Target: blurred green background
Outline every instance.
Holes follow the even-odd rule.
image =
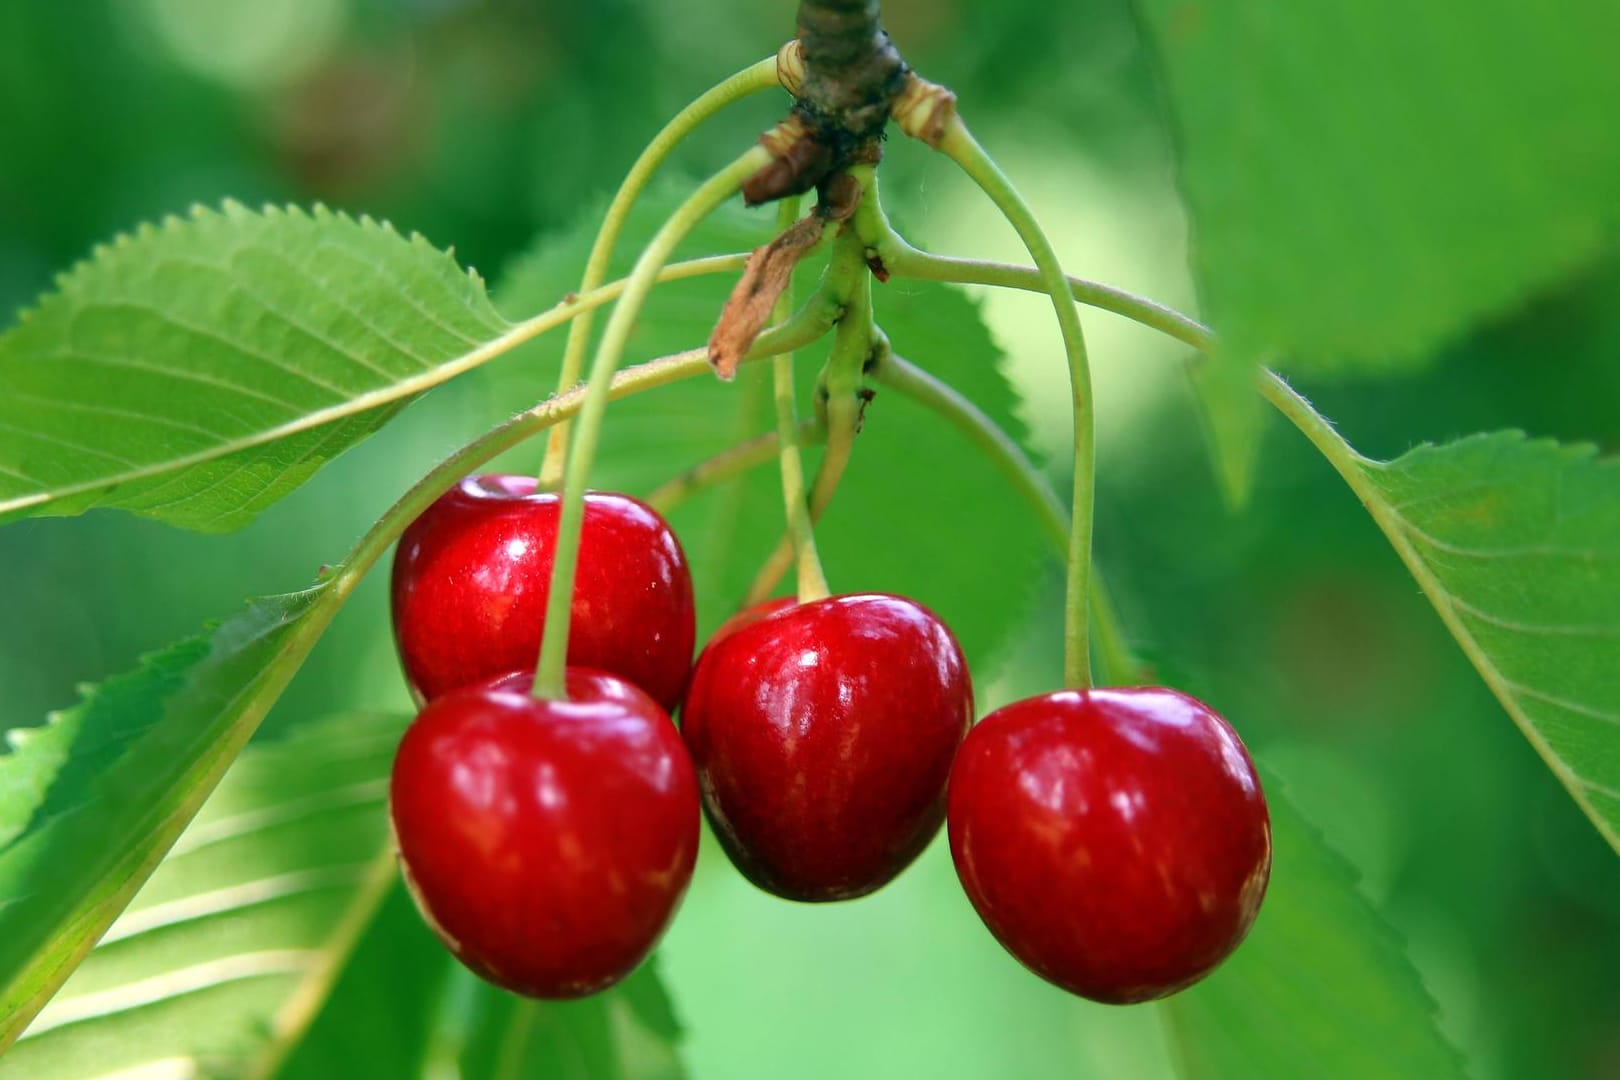
[[[1219,501],[1174,345],[1109,315],[1084,313],[1096,369],[1101,461],[1098,551],[1136,642],[1174,679],[1219,706],[1362,876],[1362,887],[1406,937],[1450,1035],[1479,1077],[1620,1075],[1620,864],[1488,694],[1361,508],[1296,432],[1268,418],[1254,500],[1237,513]],[[504,264],[608,190],[668,114],[720,77],[768,53],[791,29],[793,2],[621,0],[562,4],[444,0],[78,0],[0,4],[0,311],[10,317],[99,240],[197,202],[324,202],[422,232],[497,283]],[[896,886],[857,904],[807,910],[756,894],[711,850],[663,952],[663,972],[687,1028],[686,1057],[694,1077],[813,1076],[1050,1077],[1159,1075],[1168,1067],[1154,1013],[1085,1006],[1025,975],[981,930],[938,843]],[[77,683],[103,679],[254,595],[297,588],[352,541],[427,466],[470,435],[479,389],[441,389],[238,535],[204,538],[116,514],[22,522],[0,532],[0,724],[24,726],[73,701]],[[887,0],[885,21],[915,66],[958,91],[977,131],[1045,220],[1070,270],[1196,310],[1167,118],[1141,34],[1125,2]],[[1608,262],[1486,323],[1402,378],[1304,380],[1301,386],[1362,452],[1389,457],[1415,444],[1503,426],[1620,449],[1620,264]],[[267,731],[355,704],[403,703],[375,574],[272,715]],[[883,189],[897,222],[934,250],[1022,261],[1016,240],[944,163],[895,140]],[[1061,463],[1069,436],[1064,371],[1046,300],[990,294],[982,313],[1006,353],[1038,445]],[[977,673],[985,709],[1058,678],[1061,583],[1055,566],[1001,671]],[[687,171],[712,169],[776,117],[783,101],[762,97],[708,127],[678,157]]]

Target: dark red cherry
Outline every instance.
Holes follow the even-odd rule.
[[[722,845],[745,876],[766,891],[794,900],[823,901],[861,897],[891,880],[918,855],[940,828],[950,763],[973,716],[970,677],[958,643],[937,616],[910,600],[890,595],[847,595],[761,613],[712,641],[698,660],[683,708],[682,731],[696,766],[707,812]]]
[[[391,780],[390,810],[403,871],[423,916],[456,956],[481,977],[517,993],[553,1000],[593,994],[624,978],[647,956],[671,920],[692,875],[699,837],[699,796],[691,764],[674,725],[656,702],[628,682],[603,673],[570,667],[566,675],[568,701],[537,700],[528,693],[533,678],[525,672],[451,692],[430,702],[407,731],[397,753]]]
[[[1240,944],[1254,921],[1270,875],[1271,839],[1267,806],[1251,760],[1232,728],[1205,703],[1161,687],[1059,692],[1019,701],[985,717],[962,744],[950,778],[948,817],[952,855],[965,890],[994,936],[1026,966],[1060,987],[1094,1000],[1122,1005],[1175,993],[1209,973]]]
[[[401,536],[392,571],[392,607],[395,636],[407,680],[420,700],[430,700],[451,689],[536,665],[551,575],[560,501],[556,494],[537,494],[533,477],[490,474],[466,478],[427,509]],[[615,673],[642,688],[668,711],[677,705],[690,670],[695,631],[692,588],[686,558],[667,523],[652,508],[623,494],[591,493],[587,498],[569,636],[568,664]]]

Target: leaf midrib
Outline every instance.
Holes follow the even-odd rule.
[[[295,435],[341,419],[355,416],[416,395],[495,358],[573,316],[573,309],[555,309],[516,325],[486,343],[443,364],[386,386],[362,393],[337,404],[321,408],[290,421],[227,441],[208,449],[84,481],[0,500],[0,515],[196,466]]]
[[[1585,795],[1592,787],[1558,756],[1526,713],[1512,689],[1517,685],[1500,671],[1469,628],[1455,598],[1417,549],[1408,531],[1409,523],[1371,480],[1369,470],[1387,468],[1386,464],[1359,455],[1311,406],[1276,375],[1268,372],[1262,383],[1262,392],[1311,442],[1341,476],[1383,532],[1455,640],[1514,723],[1611,847],[1620,853],[1620,833]]]

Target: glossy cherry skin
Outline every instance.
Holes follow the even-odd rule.
[[[541,701],[528,694],[533,677],[520,673],[446,694],[425,706],[400,743],[391,778],[390,811],[403,872],[424,917],[454,954],[481,977],[514,992],[545,999],[575,998],[599,991],[624,978],[647,956],[671,920],[692,876],[699,840],[700,806],[695,774],[675,726],[657,703],[628,682],[606,674],[571,667],[565,676],[569,701]]]
[[[793,607],[798,603],[794,597],[779,597],[766,600],[736,612],[729,617],[716,629],[709,642],[709,646],[745,626],[749,625],[777,612]]]
[[[430,700],[449,690],[536,665],[549,591],[561,499],[553,493],[537,494],[533,477],[494,474],[468,477],[434,503],[402,534],[392,570],[392,607],[395,636],[406,678],[419,700]],[[622,494],[587,494],[569,637],[567,663],[614,673],[638,685],[669,711],[678,705],[690,668],[696,632],[692,588],[686,557],[667,523],[647,505]]]
[[[744,875],[765,891],[796,901],[824,901],[856,898],[881,887],[913,861],[940,828],[950,763],[972,719],[971,681],[960,647],[939,618],[911,600],[889,595],[846,595],[765,611],[711,641],[696,665],[682,712],[682,731],[697,770],[706,810],[721,844]]]
[[[957,757],[949,785],[948,820],[952,856],[966,892],[995,938],[1026,966],[1062,988],[1097,1001],[1123,1005],[1173,994],[1209,973],[1240,944],[1254,921],[1270,875],[1271,841],[1268,811],[1252,762],[1232,728],[1208,706],[1184,694],[1158,687],[1055,692],[1017,702],[988,715],[968,736]]]

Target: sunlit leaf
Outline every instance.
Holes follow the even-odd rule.
[[[513,1077],[542,1076],[559,1080],[680,1080],[685,1074],[676,1049],[680,1034],[669,1000],[658,978],[655,962],[649,962],[612,991],[572,1002],[542,1002],[517,998],[478,981],[466,972],[458,972],[452,981],[444,1019],[451,1034],[438,1046],[439,1056],[428,1064],[447,1070],[452,1063],[466,1077]]]
[[[1613,138],[1613,102],[1620,99],[1620,67],[1611,60],[1615,10],[1604,0],[1566,0],[1555,12],[1506,0],[1485,0],[1464,6],[1379,0],[1333,5],[1137,0],[1164,77],[1179,145],[1179,175],[1193,223],[1196,269],[1215,326],[1238,361],[1273,349],[1291,365],[1387,366],[1418,359],[1471,324],[1576,271],[1610,246],[1620,214],[1620,142]]]
[[[1496,433],[1418,449],[1388,464],[1356,460],[1374,514],[1473,664],[1533,745],[1610,843],[1620,849],[1620,460],[1598,460],[1592,448],[1528,440],[1516,433]]]
[[[1597,458],[1595,448],[1528,439],[1520,432],[1483,433],[1443,446],[1425,445],[1385,464],[1362,457],[1302,398],[1273,377],[1265,392],[1331,462],[1378,523],[1468,658],[1527,738],[1612,847],[1620,846],[1620,631],[1620,460]]]
[[[524,1075],[650,1080],[679,1077],[678,1026],[651,964],[612,991],[575,1004],[526,1002],[483,984],[459,967],[423,924],[399,883],[386,809],[389,767],[408,716],[355,712],[300,727],[291,738],[247,749],[128,908],[0,1063],[0,1077],[88,1078],[145,1068],[166,1075],[225,1077],[337,1075],[381,1078],[420,1074],[445,1058],[444,1040],[433,1037],[447,985],[462,997],[463,1024],[452,1055],[467,1076]]]
[[[9,1042],[113,921],[197,810],[313,644],[340,601],[326,585],[305,592],[259,600],[209,633],[149,657],[138,669],[91,691],[80,706],[54,716],[47,726],[12,735],[15,751],[0,760],[0,791],[30,794],[5,803],[0,835],[8,838],[0,853],[0,1044]]]
[[[162,1062],[189,1063],[200,1075],[257,1076],[302,1033],[397,874],[390,851],[385,808],[389,764],[408,717],[363,713],[339,716],[302,728],[296,737],[246,752],[106,936],[0,1062],[0,1077],[92,1077]]]
[[[480,280],[418,236],[405,240],[385,224],[328,212],[268,209],[259,214],[228,202],[219,211],[199,210],[117,239],[61,279],[58,288],[0,338],[0,520],[32,514],[69,514],[100,506],[118,507],[204,532],[234,529],[301,484],[327,461],[380,427],[407,399],[476,362],[508,326],[491,308]]]

